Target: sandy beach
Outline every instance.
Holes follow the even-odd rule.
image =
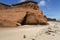
[[[20,26],[17,28],[0,28],[0,40],[60,40],[60,22],[57,22],[53,21],[55,22],[51,21],[50,20],[49,25],[28,25]]]

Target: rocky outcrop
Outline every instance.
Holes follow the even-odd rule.
[[[44,17],[49,21],[58,21],[54,18],[47,18],[45,14]]]
[[[42,24],[43,25],[43,24],[47,24],[47,19],[44,17],[43,12],[39,9],[39,7],[38,7],[37,2],[34,2],[34,1],[26,1],[26,2],[22,2],[23,3],[13,4],[12,6],[8,6],[8,7],[6,7],[7,5],[4,5],[5,7],[8,8],[3,10],[0,9],[0,26],[3,26],[3,27],[11,27],[14,26],[14,27],[19,26],[20,24],[25,25],[26,24],[28,25],[28,24],[31,25],[31,24]],[[3,6],[2,8],[4,8]],[[3,4],[2,4],[3,5]]]
[[[56,21],[56,19],[51,18],[47,18],[48,21]]]

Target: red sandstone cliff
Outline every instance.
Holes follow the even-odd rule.
[[[15,4],[11,6],[7,6],[7,5],[0,4],[1,7],[0,7],[0,25],[1,27],[13,27],[13,26],[16,27],[16,26],[19,26],[19,24],[27,24],[27,25],[29,24],[30,26],[31,24],[44,24],[44,25],[47,24],[47,19],[44,17],[43,12],[39,9],[39,7],[38,7],[37,2],[34,2],[34,1],[27,1],[22,3]],[[18,24],[18,23],[20,23]],[[2,8],[2,9],[1,8]]]

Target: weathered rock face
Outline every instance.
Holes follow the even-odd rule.
[[[46,25],[47,24],[47,20],[43,15],[42,11],[40,10],[41,11],[37,10],[36,11],[32,10],[34,11],[28,12],[27,13],[26,23],[24,24],[33,24],[31,25],[36,24]]]
[[[25,2],[13,5],[12,6],[7,8],[8,9],[1,10],[0,8],[0,26],[7,27],[15,27],[20,25],[21,24],[31,24],[29,25],[34,24],[47,24],[47,20],[44,16],[43,13],[39,8],[36,2],[30,1],[26,2]],[[3,6],[2,8],[4,8]]]
[[[10,6],[2,3],[0,3],[0,10],[8,9]]]

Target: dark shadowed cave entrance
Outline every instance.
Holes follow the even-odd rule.
[[[25,25],[26,24],[26,20],[28,15],[28,12],[26,12],[26,15],[23,19],[21,23],[21,25]]]

